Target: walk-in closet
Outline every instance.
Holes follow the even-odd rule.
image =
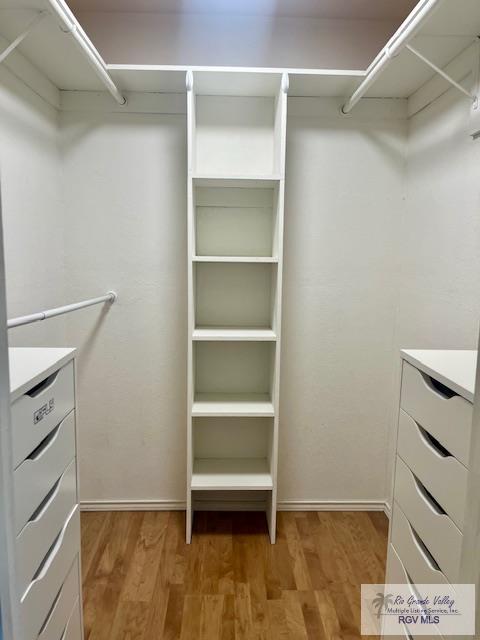
[[[473,0],[0,0],[0,640],[349,640],[380,637],[408,640],[480,637],[480,391],[476,382],[480,305],[480,1]]]

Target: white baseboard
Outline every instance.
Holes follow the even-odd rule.
[[[287,500],[277,502],[278,511],[383,511],[388,518],[390,518],[390,506],[386,501],[378,500],[329,501],[299,500]],[[186,502],[177,500],[115,500],[111,501],[101,500],[82,501],[80,507],[82,511],[174,511],[186,509]],[[227,508],[224,501],[217,502],[210,501],[201,507],[213,510]],[[238,503],[233,503],[234,508],[240,510]],[[254,504],[248,504],[249,508],[253,508]]]

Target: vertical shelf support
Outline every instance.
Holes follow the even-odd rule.
[[[194,246],[194,225],[193,176],[192,178],[195,126],[195,108],[194,83],[192,70],[187,70],[186,75],[187,107],[187,223],[188,286],[188,324],[187,405],[187,489],[186,512],[186,540],[187,544],[191,543],[193,520],[192,492],[191,488],[193,464],[193,421],[192,414],[194,394],[193,348],[194,312],[194,291],[193,287],[194,267],[193,256],[195,251]]]

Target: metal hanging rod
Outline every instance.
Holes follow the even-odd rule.
[[[120,92],[107,71],[105,63],[76,19],[74,15],[64,0],[47,0],[49,6],[60,21],[64,31],[72,36],[77,44],[84,54],[87,60],[99,78],[116,101],[121,105],[126,104],[126,99]]]
[[[411,45],[407,43],[406,48],[408,50],[421,60],[447,81],[474,102],[477,98],[475,95],[470,93],[470,92],[457,82],[442,69],[440,68],[432,62]]]
[[[379,77],[395,56],[399,54],[401,50],[416,34],[426,21],[439,6],[442,0],[423,0],[417,6],[413,12],[409,15],[369,67],[366,77],[349,99],[343,106],[341,110],[344,114],[348,114],[366,93],[370,87]]]
[[[0,53],[0,63],[2,63],[21,43],[30,33],[48,14],[47,12],[39,12],[36,16],[24,31],[5,49]]]
[[[59,22],[62,30],[67,34],[71,35],[96,74],[118,104],[123,105],[126,103],[126,99],[117,87],[108,72],[104,61],[76,19],[74,15],[64,0],[44,0],[49,8]],[[0,55],[0,63],[24,40],[33,29],[49,12],[45,11],[38,14],[26,30],[19,35]]]
[[[8,320],[7,325],[8,329],[33,323],[57,316],[65,314],[84,308],[106,302],[110,302],[112,304],[117,300],[117,294],[113,291],[109,291],[106,295],[63,306],[24,316],[18,317]]]

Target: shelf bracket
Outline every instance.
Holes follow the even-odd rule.
[[[5,49],[0,53],[0,64],[14,51],[33,30],[48,14],[47,12],[39,12],[36,16],[22,33]]]
[[[472,103],[476,103],[478,101],[478,97],[470,92],[457,82],[449,75],[442,69],[436,65],[427,58],[411,45],[407,43],[406,47],[409,51],[417,57],[458,90],[472,101]]]

